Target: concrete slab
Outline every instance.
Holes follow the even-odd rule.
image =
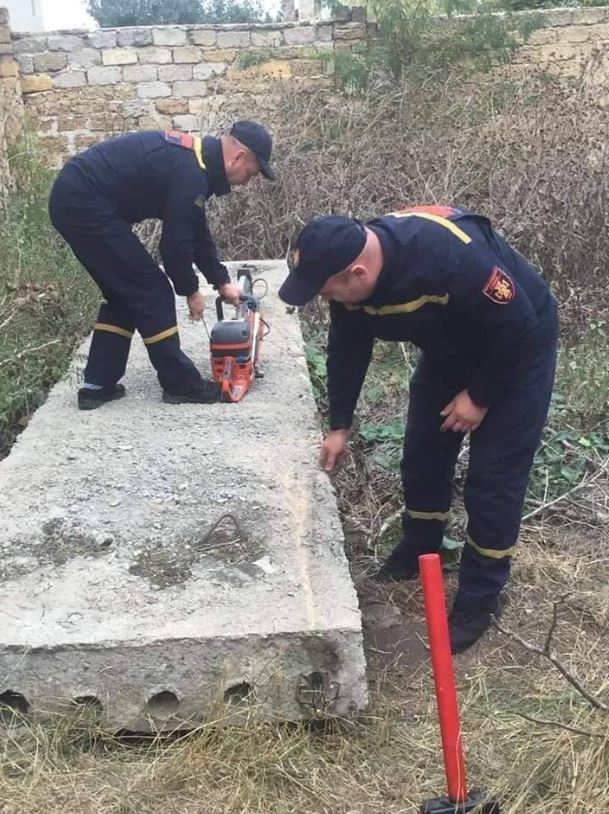
[[[82,347],[70,376],[55,387],[0,468],[0,700],[33,711],[50,710],[79,698],[101,705],[107,726],[134,730],[195,725],[218,703],[239,701],[233,712],[240,715],[245,695],[261,715],[293,719],[327,710],[342,716],[366,706],[367,690],[359,608],[343,549],[343,536],[332,486],[315,462],[320,434],[297,315],[289,315],[275,294],[286,268],[282,262],[255,263],[270,287],[263,308],[272,330],[263,347],[264,374],[241,404],[165,405],[142,343],[135,338],[126,378],[127,397],[90,413],[76,410],[75,391],[86,345]],[[179,323],[184,348],[208,372],[208,339],[201,324],[190,323],[180,300]],[[213,296],[208,297],[207,326],[214,324]],[[239,525],[226,518],[211,535],[210,528],[228,512]]]

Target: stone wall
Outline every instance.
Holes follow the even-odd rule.
[[[593,63],[593,79],[600,83],[606,83],[609,79],[609,6],[597,8],[569,8],[539,11],[534,13],[541,25],[530,38],[516,53],[513,60],[513,66],[524,72],[534,68],[567,77],[580,75],[583,65]]]
[[[362,44],[374,33],[361,8],[346,10],[342,18],[329,21],[315,20],[277,24],[147,27],[12,35],[12,43],[8,32],[6,12],[0,10],[0,90],[7,99],[9,130],[14,130],[20,120],[17,69],[27,117],[33,122],[51,164],[58,167],[68,156],[109,135],[142,128],[172,128],[189,131],[213,132],[236,117],[255,117],[271,124],[280,121],[277,87],[288,83],[299,89],[330,91],[334,88],[333,57],[337,51]],[[525,73],[535,67],[569,76],[579,73],[582,63],[593,60],[598,81],[604,83],[609,75],[609,8],[544,10],[535,14],[541,25],[515,55],[512,68]],[[0,130],[0,164],[6,135]]]
[[[7,158],[7,151],[10,143],[16,139],[21,129],[23,122],[23,105],[19,79],[18,65],[15,58],[9,23],[9,17],[6,9],[0,7],[0,198],[3,198],[10,185],[10,176]]]
[[[347,19],[328,22],[208,26],[174,26],[110,29],[93,32],[74,31],[41,35],[13,35],[27,114],[36,123],[43,147],[52,163],[58,166],[66,157],[111,134],[143,128],[177,129],[185,131],[212,130],[234,117],[254,116],[272,124],[278,102],[273,88],[279,83],[290,83],[295,86],[329,90],[334,87],[332,56],[336,48],[347,48],[367,38],[366,18],[354,19],[352,12]]]

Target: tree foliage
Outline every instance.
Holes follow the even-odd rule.
[[[260,0],[170,0],[95,0],[87,0],[88,11],[101,27],[113,27],[178,24],[265,22],[270,21],[269,14],[263,10]]]

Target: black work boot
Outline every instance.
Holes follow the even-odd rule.
[[[499,618],[504,606],[504,599],[500,595],[490,607],[481,607],[473,605],[462,605],[455,603],[449,615],[448,622],[452,653],[457,654],[469,649],[486,631],[491,626],[491,616]]]
[[[208,404],[220,401],[221,391],[219,385],[214,381],[199,379],[193,379],[181,387],[170,390],[164,389],[162,398],[165,403],[176,404],[190,403],[201,404]]]
[[[120,384],[104,387],[97,389],[83,387],[78,390],[78,408],[81,410],[90,410],[98,408],[106,402],[122,398],[127,394],[124,385]]]
[[[417,578],[419,573],[418,562],[418,558],[412,554],[411,548],[402,540],[394,549],[378,572],[372,577],[375,582],[384,583],[395,581],[404,581]]]

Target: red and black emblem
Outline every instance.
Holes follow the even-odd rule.
[[[497,304],[507,304],[513,300],[516,294],[515,284],[509,274],[499,267],[495,266],[492,270],[487,281],[482,290],[483,294]]]

